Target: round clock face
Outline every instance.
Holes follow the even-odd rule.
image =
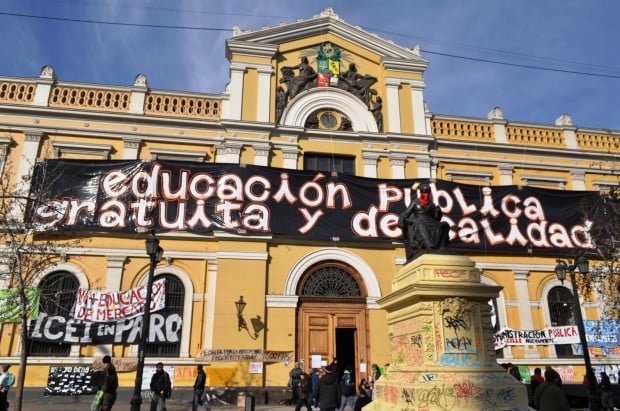
[[[325,113],[321,115],[320,120],[322,126],[327,129],[335,129],[338,123],[338,120],[334,114],[330,113]]]

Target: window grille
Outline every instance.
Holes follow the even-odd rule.
[[[558,286],[551,289],[548,294],[548,306],[552,326],[576,325],[575,324],[572,297],[571,291],[564,287]],[[558,358],[571,357],[574,355],[570,344],[563,344],[561,345],[555,345],[556,354]]]
[[[327,265],[320,267],[310,274],[304,283],[301,294],[302,296],[347,298],[348,297],[361,297],[362,295],[359,285],[352,275],[342,268],[334,265]]]
[[[185,290],[183,284],[176,276],[167,274],[155,277],[157,279],[166,278],[166,285],[165,308],[156,312],[166,317],[172,314],[177,314],[183,318]],[[181,341],[181,330],[179,330],[179,341],[175,343],[147,343],[145,347],[145,355],[156,357],[177,357],[180,355]]]
[[[41,293],[40,302],[40,311],[45,313],[50,316],[60,315],[66,317],[71,317],[71,311],[76,300],[76,295],[79,283],[76,277],[71,273],[67,271],[58,271],[49,274],[42,279],[38,287]],[[31,356],[70,356],[71,345],[67,344],[50,343],[34,341],[30,341],[28,353]]]

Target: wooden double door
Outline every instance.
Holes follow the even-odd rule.
[[[308,373],[312,368],[312,356],[320,355],[322,360],[329,364],[334,358],[338,359],[340,374],[347,365],[352,367],[357,381],[367,376],[366,372],[360,373],[360,364],[368,362],[368,346],[367,311],[365,301],[348,302],[334,301],[302,300],[298,312],[297,348],[298,360],[304,363],[303,369]]]

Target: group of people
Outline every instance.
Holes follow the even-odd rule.
[[[344,411],[348,404],[350,410],[358,411],[372,401],[372,391],[375,381],[380,378],[381,372],[377,364],[373,364],[370,379],[362,378],[356,387],[354,375],[350,366],[345,367],[341,376],[339,367],[336,358],[330,364],[319,369],[313,369],[309,375],[303,371],[300,363],[296,363],[289,373],[289,386],[292,391],[291,404],[295,406],[295,411],[299,411],[305,407],[307,411],[311,411],[313,407],[317,407],[322,411]]]
[[[113,406],[116,402],[118,386],[118,377],[116,369],[112,361],[111,356],[107,355],[103,357],[104,367],[102,373],[101,383],[99,391],[102,393],[101,397],[93,402],[92,410],[101,411],[111,411]],[[165,411],[165,400],[171,396],[171,380],[169,374],[164,369],[164,364],[160,362],[156,364],[156,372],[152,375],[150,383],[151,396],[150,411]],[[204,384],[206,381],[206,376],[200,365],[196,381],[198,384],[202,375],[202,389],[204,392]],[[197,411],[197,406],[193,405],[193,411]],[[203,398],[201,392],[199,398]],[[194,403],[197,402],[194,395]],[[194,387],[196,393],[196,383]]]
[[[534,373],[531,377],[531,386],[532,400],[530,405],[537,410],[542,411],[570,411],[570,406],[567,397],[561,388],[562,384],[562,380],[560,374],[549,365],[545,370],[543,377],[541,368],[535,368]],[[603,411],[614,410],[612,386],[608,375],[604,372],[600,372],[600,383],[598,383],[598,387],[601,393],[601,406]],[[587,375],[583,385],[587,385]]]

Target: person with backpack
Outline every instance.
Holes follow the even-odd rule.
[[[8,395],[9,389],[14,383],[15,379],[14,375],[8,372],[10,365],[0,365],[0,411],[8,411],[9,404],[7,399]]]
[[[348,403],[350,407],[353,411],[356,398],[356,392],[355,381],[351,372],[351,367],[347,366],[344,372],[340,382],[341,394],[341,399],[340,404],[339,411],[343,411]]]
[[[164,371],[164,367],[162,361],[156,364],[156,371],[151,378],[150,387],[152,393],[152,397],[150,407],[150,411],[165,411],[165,399],[170,398],[171,394],[171,381],[168,373]]]

